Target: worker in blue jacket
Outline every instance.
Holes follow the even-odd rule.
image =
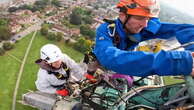
[[[158,38],[165,39],[176,36],[179,43],[183,44],[194,41],[194,25],[188,24],[176,24],[166,23],[160,22],[158,18],[159,10],[159,5],[157,0],[122,0],[117,4],[117,8],[119,8],[119,17],[114,21],[109,21],[99,26],[96,32],[96,44],[93,51],[99,62],[102,66],[108,69],[115,71],[115,72],[133,76],[138,76],[143,77],[156,74],[161,76],[168,75],[190,75],[194,76],[193,59],[194,53],[190,52],[194,50],[194,45],[191,45],[185,48],[185,51],[164,51],[162,50],[157,53],[146,52],[140,51],[128,51],[134,49],[134,47],[138,45],[139,42],[147,40],[152,39]]]

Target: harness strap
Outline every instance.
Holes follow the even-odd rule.
[[[57,79],[63,80],[67,80],[69,78],[70,74],[70,67],[69,69],[65,63],[62,63],[61,67],[62,65],[62,67],[65,71],[67,75],[66,77],[64,74],[58,72],[48,71],[48,74],[52,74],[55,75]]]
[[[65,83],[64,84],[58,85],[50,85],[54,88],[60,89],[63,88]]]

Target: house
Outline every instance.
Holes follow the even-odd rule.
[[[44,10],[46,14],[48,14],[55,11],[56,9],[56,8],[49,6],[44,9]]]
[[[9,24],[9,28],[12,34],[14,34],[20,31],[22,27],[21,25],[13,22],[12,22]]]
[[[30,16],[25,16],[18,19],[17,22],[20,24],[32,24],[38,22],[40,19],[36,16],[38,15],[28,15]]]
[[[13,13],[16,15],[29,15],[34,14],[29,10],[17,10],[17,11]]]
[[[55,24],[52,28],[52,31],[64,33],[63,34],[66,36],[68,32],[68,29],[65,29],[63,26]]]
[[[70,29],[70,36],[74,35],[78,36],[76,35],[80,35],[80,29],[75,28],[71,28],[73,29]]]
[[[74,28],[70,29],[66,28],[65,27],[61,25],[55,24],[52,29],[52,31],[60,32],[64,34],[66,37],[66,35],[70,36],[75,35],[79,35],[80,33],[80,29]]]
[[[93,10],[94,8],[91,6],[85,6],[85,8],[89,10]]]
[[[46,23],[49,24],[55,24],[55,21],[51,20],[46,20]]]
[[[38,13],[33,13],[29,10],[19,10],[14,13],[12,14],[7,15],[9,16],[7,17],[11,20],[9,21],[14,23],[12,24],[33,24],[41,20],[40,19],[38,16]]]
[[[25,4],[33,4],[36,3],[34,2],[38,0],[22,0],[20,1],[23,2]]]
[[[62,6],[67,8],[72,6],[72,5],[76,4],[76,1],[70,0],[59,0],[61,5],[62,5]]]

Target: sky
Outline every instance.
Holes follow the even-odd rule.
[[[0,3],[11,1],[12,0],[0,0]]]
[[[179,10],[180,11],[181,11],[188,14],[192,16],[194,16],[194,0],[160,0],[160,1],[170,5],[171,6]]]

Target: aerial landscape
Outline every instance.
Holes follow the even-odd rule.
[[[123,13],[117,9],[124,4],[115,5],[121,0],[0,0],[0,95],[0,110],[157,110],[171,110],[186,107],[180,110],[190,110],[194,109],[194,81],[192,77],[194,73],[191,66],[194,55],[192,52],[194,41],[194,25],[193,7],[189,5],[192,1],[187,2],[188,8],[182,9],[178,0],[164,1],[160,0],[160,14],[156,17],[149,17],[145,14],[141,15],[132,14],[127,17],[122,18]],[[154,26],[161,26],[161,31],[156,34],[157,39],[151,36],[149,29],[158,30],[149,27],[152,22]],[[137,24],[131,25],[130,24],[130,16],[139,18],[132,23],[142,21],[132,32],[128,30]],[[139,0],[122,0],[130,3],[134,1],[138,8],[147,9],[140,5]],[[174,27],[168,26],[166,27],[158,22],[166,22],[176,24],[182,24]],[[52,89],[42,86],[51,82]],[[130,48],[128,48],[124,42],[130,40]],[[173,48],[180,49],[180,51],[174,51]],[[155,22],[155,18],[161,19]],[[59,82],[65,79],[65,83]],[[173,27],[173,32],[169,29]],[[46,84],[41,78],[46,80]],[[144,63],[138,63],[139,60]],[[154,0],[145,0],[148,1],[156,1]],[[123,30],[118,31],[121,27]],[[158,59],[163,57],[164,60]],[[123,36],[127,36],[126,40]],[[172,54],[167,52],[172,51]],[[56,59],[60,56],[61,59]],[[57,88],[62,85],[62,88]],[[122,32],[126,34],[119,34]],[[46,76],[40,76],[45,74]],[[58,79],[55,81],[51,80]]]

